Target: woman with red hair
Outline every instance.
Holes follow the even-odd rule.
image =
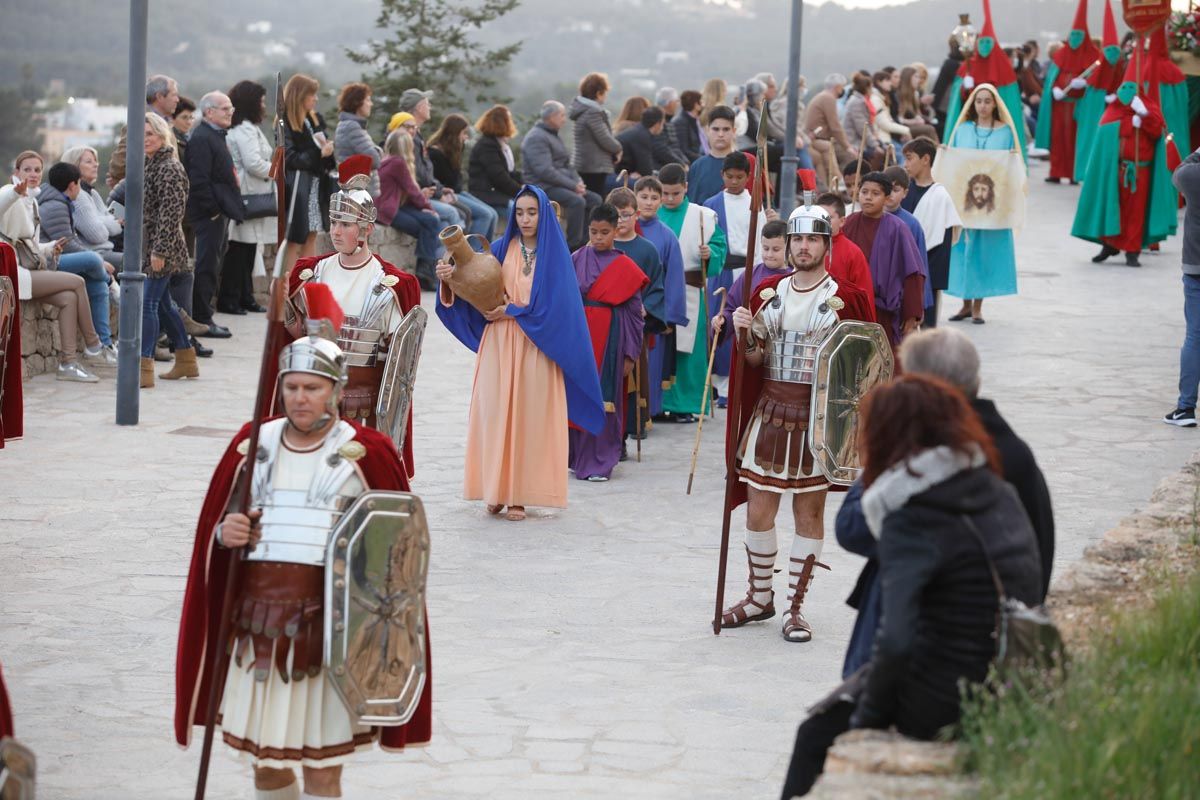
[[[1035,606],[1041,597],[1041,562],[1035,534],[1014,489],[1002,479],[994,445],[962,392],[942,380],[922,375],[909,375],[871,391],[862,405],[859,451],[863,460],[863,511],[878,548],[883,614],[870,663],[848,681],[856,689],[839,692],[799,726],[783,798],[807,794],[822,770],[828,748],[839,734],[851,728],[896,728],[901,734],[928,741],[960,719],[959,682],[983,682],[994,655],[998,596],[988,561],[993,564],[1007,596]]]

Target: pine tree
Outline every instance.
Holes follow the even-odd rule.
[[[382,0],[375,26],[386,34],[384,40],[369,40],[365,51],[346,50],[348,57],[355,62],[375,68],[376,72],[364,74],[364,80],[370,84],[376,97],[397,100],[405,89],[416,88],[434,92],[434,103],[443,110],[465,110],[469,106],[505,100],[494,89],[496,80],[521,47],[520,42],[490,49],[474,40],[470,34],[513,10],[521,0]]]

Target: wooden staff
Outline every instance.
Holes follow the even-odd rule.
[[[700,412],[688,479],[686,494],[691,494],[701,441],[701,437],[704,415],[704,403],[710,396],[712,371],[718,344],[718,337],[714,335],[710,350]],[[721,300],[717,318],[722,316],[728,298],[726,288],[720,287],[715,291],[721,295]]]
[[[736,439],[741,430],[741,390],[745,369],[745,338],[737,335],[734,345],[734,368],[728,402],[727,424],[735,434],[726,443],[726,487],[724,503],[713,626],[714,635],[720,634],[733,500],[738,479],[735,471]],[[753,291],[753,269],[757,237],[758,216],[762,202],[762,176],[765,171],[766,125],[759,125],[757,148],[757,156],[753,179],[750,216],[745,268],[743,278],[743,302],[749,304]]]
[[[634,372],[635,384],[635,416],[636,426],[635,430],[636,452],[636,461],[641,464],[642,439],[643,435],[642,426],[642,398],[641,394],[642,376],[642,361],[646,353],[645,339],[637,361]]]
[[[268,379],[274,369],[274,357],[286,340],[284,321],[284,302],[287,277],[281,275],[282,259],[276,259],[275,274],[271,286],[265,339],[255,403],[248,439],[248,447],[239,480],[237,509],[243,516],[249,513],[252,500],[251,486],[262,422],[272,413],[269,407],[275,385]],[[227,646],[239,564],[242,556],[241,547],[230,552],[217,637],[214,670],[211,674],[201,758],[194,800],[204,800],[213,743],[217,710],[224,687],[230,656]],[[285,122],[281,77],[277,72],[276,98],[275,150],[272,157],[270,177],[274,180],[277,200],[277,238],[280,251],[286,246],[287,219],[283,213],[286,192],[283,126]],[[204,676],[202,663],[199,681]]]
[[[856,169],[856,175],[853,190],[856,194],[858,188],[860,179],[862,172],[862,166],[865,155],[865,145],[869,129],[870,119],[864,126],[860,143],[859,154]],[[855,197],[851,197],[851,211],[855,201]]]

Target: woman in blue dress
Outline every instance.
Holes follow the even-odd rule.
[[[969,318],[976,324],[983,324],[982,303],[984,298],[1017,294],[1017,278],[1012,229],[979,229],[965,227],[952,249],[947,293],[963,299],[962,308],[949,319],[959,321]],[[996,89],[990,84],[979,84],[967,99],[964,110],[948,140],[951,147],[993,150],[1012,150],[1018,141],[1017,132],[1006,107],[997,101]],[[986,195],[989,189],[985,180],[978,184],[972,183],[971,190]]]

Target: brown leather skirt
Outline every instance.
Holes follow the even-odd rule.
[[[798,478],[811,474],[814,467],[813,457],[807,443],[812,388],[811,384],[766,380],[738,452],[738,462],[752,446],[754,463],[761,469],[780,474],[788,468],[788,478]],[[749,441],[753,432],[755,419],[760,420],[755,441]]]
[[[323,632],[324,568],[319,566],[263,561],[248,561],[241,564],[241,591],[234,605],[233,623],[234,629],[230,642],[235,663],[241,668],[249,650],[253,650],[256,680],[265,681],[273,660],[284,682],[319,675],[323,661]],[[294,653],[290,670],[288,663],[289,653]]]
[[[374,367],[352,367],[348,369],[347,382],[343,391],[339,411],[343,418],[353,420],[369,427],[375,427],[375,409],[384,368],[384,364],[380,363]],[[380,357],[386,357],[385,353]]]

